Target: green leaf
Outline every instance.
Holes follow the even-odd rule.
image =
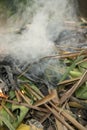
[[[79,88],[77,90],[75,93],[76,97],[82,99],[87,99],[87,83],[86,83]]]
[[[29,109],[30,108],[24,107],[26,106],[13,105],[12,104],[12,109],[13,111],[19,109],[20,109],[20,113],[21,114],[17,115],[17,119],[13,124],[13,125],[16,129],[20,124],[24,118],[27,113]]]
[[[82,68],[87,68],[87,61],[80,64],[80,66],[84,67]]]
[[[5,119],[12,123],[13,121],[13,120],[4,108],[3,107],[0,111],[0,115],[3,115],[3,118],[7,118]],[[3,123],[0,117],[0,125],[3,125]],[[6,103],[6,105],[7,105],[7,104]],[[9,108],[9,105],[8,106]]]
[[[69,72],[71,73],[69,73],[72,78],[74,78],[82,76],[82,73],[78,70],[80,69],[75,69],[71,71]]]
[[[7,121],[7,118],[1,115],[0,114],[0,119],[9,129],[10,130],[15,130],[15,129],[11,123],[10,123],[8,119]]]
[[[63,76],[60,81],[61,82],[65,80],[68,76],[71,70],[73,70],[75,67],[77,62],[78,62],[84,58],[83,56],[79,56],[75,61],[73,61],[72,65],[69,67],[68,68]]]

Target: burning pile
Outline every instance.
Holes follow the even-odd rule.
[[[13,64],[10,63],[12,62],[8,62],[7,58],[2,61],[0,65],[0,74],[1,82],[4,83],[0,85],[5,93],[6,91],[8,95],[9,96],[3,96],[1,92],[0,95],[1,105],[2,107],[0,113],[0,118],[2,122],[3,126],[7,127],[11,130],[15,129],[19,126],[22,121],[27,124],[27,127],[36,127],[39,129],[40,126],[43,130],[43,128],[40,122],[44,125],[44,123],[51,115],[52,114],[55,116],[51,117],[55,125],[55,120],[59,122],[60,121],[62,126],[72,130],[76,128],[85,130],[84,126],[86,122],[86,117],[84,121],[84,117],[83,108],[86,113],[85,108],[85,100],[83,101],[79,100],[79,98],[83,99],[87,99],[86,93],[86,89],[87,71],[86,72],[87,64],[87,50],[86,48],[82,49],[78,48],[78,51],[71,53],[67,52],[69,53],[64,54],[64,51],[61,55],[49,56],[51,57],[46,57],[38,62],[37,63],[33,63],[30,65],[23,71],[23,65],[21,66],[16,66],[19,68],[16,73],[14,73],[14,68]],[[39,122],[38,126],[31,124],[30,118],[31,114],[27,115],[30,109],[32,109],[35,114],[33,115],[32,113],[32,118],[36,118]],[[79,122],[81,118],[82,119],[81,124],[78,122],[76,120],[72,115],[65,111],[67,110],[73,113],[74,115],[76,111],[75,109],[79,110],[83,113],[81,115],[76,113],[76,118],[78,118]],[[65,105],[65,107],[61,114],[64,118],[64,120],[59,116],[62,109],[63,105]],[[41,73],[42,68],[43,64],[47,65]],[[45,88],[45,96],[44,96],[41,91]],[[66,104],[69,105],[70,111],[67,107]],[[51,61],[55,61],[56,58],[56,62],[51,62],[50,64],[50,59]],[[46,85],[49,89],[49,92],[46,88]],[[77,106],[72,103],[76,102]],[[8,117],[8,121],[6,121],[6,117]],[[57,89],[53,88],[55,87],[59,89]],[[70,124],[71,121],[72,127]],[[35,120],[32,122],[36,122]],[[57,127],[59,128],[59,124]],[[19,72],[18,71],[22,71],[18,73]],[[4,121],[5,125],[3,123]],[[60,105],[61,107],[58,106]],[[80,115],[81,117],[78,116]],[[47,126],[50,127],[52,126]]]
[[[0,32],[0,78],[0,99],[1,103],[0,118],[0,126],[5,128],[7,130],[7,126],[11,130],[16,130],[21,123],[26,124],[28,128],[32,126],[34,130],[37,127],[42,130],[43,129],[42,124],[45,128],[47,124],[49,124],[48,128],[56,129],[56,127],[60,130],[68,129],[73,130],[78,129],[85,130],[87,122],[87,117],[84,118],[84,113],[86,113],[86,103],[85,99],[87,99],[86,90],[87,92],[87,86],[86,82],[87,78],[87,51],[86,47],[87,41],[87,35],[86,24],[78,20],[77,13],[77,6],[76,0],[71,0],[70,4],[68,0],[47,0],[45,3],[44,0],[39,1],[39,0],[30,1],[25,0],[25,1],[12,0],[10,3],[12,7],[2,1],[0,6],[2,7],[0,11],[2,14],[0,17],[0,23],[1,27]],[[3,8],[6,9],[9,7],[6,15],[4,11],[3,13]],[[38,120],[38,127],[34,123],[35,120]],[[34,121],[30,121],[30,118],[34,118]],[[48,119],[51,117],[52,122]],[[33,114],[31,111],[28,110],[33,110]],[[78,114],[80,110],[81,114]],[[84,99],[83,101],[79,99]]]

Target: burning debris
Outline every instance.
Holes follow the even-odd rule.
[[[1,83],[4,85],[1,85],[0,89],[5,93],[10,91],[12,88],[14,90],[17,86],[18,88],[17,81],[16,70],[15,69],[12,62],[13,62],[11,58],[12,57],[5,57],[0,63],[0,75]]]
[[[0,23],[1,27],[0,32],[0,91],[0,103],[1,107],[0,112],[0,130],[4,125],[5,130],[9,129],[12,130],[19,129],[24,126],[28,128],[39,129],[43,130],[43,125],[46,130],[50,129],[67,130],[73,130],[78,129],[85,130],[87,122],[87,118],[84,117],[84,113],[87,113],[87,108],[86,102],[87,96],[86,91],[87,93],[87,48],[86,50],[87,39],[86,35],[87,33],[86,26],[83,22],[79,22],[79,18],[77,16],[78,9],[76,0],[71,0],[71,3],[67,0],[47,0],[46,2],[37,0],[27,0],[23,1],[17,0],[13,0],[8,2],[6,1],[1,1],[0,10],[1,15],[0,18]],[[8,8],[6,13],[2,10]],[[37,123],[37,125],[34,124]]]
[[[66,51],[66,50],[71,52],[74,51],[75,48],[85,48],[87,45],[87,40],[86,36],[87,30],[85,29],[81,29],[83,30],[65,30],[61,32],[58,38],[55,42],[56,43],[56,47],[60,48],[61,49]]]
[[[13,130],[17,128],[23,120],[23,122],[27,124],[28,120],[30,120],[30,117],[34,118],[44,124],[45,120],[48,120],[52,113],[55,116],[51,117],[53,122],[54,122],[55,126],[47,126],[55,129],[56,123],[55,125],[55,121],[60,121],[62,126],[66,127],[71,130],[71,129],[76,128],[85,130],[85,128],[82,124],[86,124],[83,118],[84,113],[81,114],[83,115],[77,114],[76,116],[74,108],[71,107],[75,107],[75,109],[81,109],[81,113],[84,108],[85,113],[85,102],[79,100],[76,100],[76,97],[81,98],[87,98],[87,97],[84,92],[84,90],[82,91],[80,93],[80,87],[83,83],[84,86],[87,79],[87,72],[86,70],[87,66],[85,66],[85,65],[87,61],[87,50],[83,49],[81,54],[81,50],[78,50],[75,56],[75,52],[73,53],[64,54],[60,55],[60,58],[62,58],[62,62],[59,62],[59,55],[52,56],[50,60],[47,58],[42,60],[36,63],[31,64],[28,68],[23,71],[22,66],[18,67],[24,72],[17,77],[14,72],[14,66],[10,63],[8,58],[2,60],[1,65],[1,81],[4,85],[0,88],[4,90],[3,91],[8,93],[8,97],[2,94],[2,90],[1,93],[1,99],[0,97],[2,109],[1,110],[2,115],[0,118],[6,125],[9,129]],[[52,85],[52,90],[51,90],[44,96],[38,88],[40,88],[39,86],[43,87],[42,83],[43,84],[45,84],[50,90]],[[61,116],[65,116],[63,117],[68,119],[66,120],[62,120],[59,115],[62,108],[57,106],[61,105],[62,107],[62,104],[66,106],[61,114]],[[74,114],[79,121],[81,121],[80,118],[82,119],[81,125],[76,119],[72,117],[72,114],[69,114],[65,111],[68,110]],[[5,123],[5,117],[4,120],[5,114],[3,111],[3,108],[6,112],[6,115],[11,116],[8,120],[10,121]],[[26,116],[26,115],[29,111],[29,109],[33,109],[33,111],[37,113],[35,115],[31,114]],[[70,104],[68,109],[67,110],[66,101]],[[72,104],[72,102],[76,102],[77,103],[77,107]],[[58,86],[59,90],[53,89],[53,88]],[[5,98],[5,105],[3,105],[3,98]],[[79,66],[81,70],[76,71],[73,69],[79,69]],[[86,67],[82,72],[82,69],[84,66]],[[19,85],[17,86],[19,80],[21,81]],[[37,111],[38,111],[42,114],[40,116]],[[9,109],[7,104],[11,105]],[[66,62],[65,61],[66,65],[65,67],[64,62],[65,60]],[[29,127],[30,123],[26,126]],[[77,76],[74,79],[73,76]],[[14,117],[15,115],[20,117]],[[71,127],[70,123],[71,121],[72,125]],[[52,57],[54,62],[52,62]],[[10,59],[13,63],[14,61]],[[82,74],[79,76],[80,72]],[[65,87],[60,87],[63,85]],[[85,85],[84,89],[87,87]],[[65,79],[68,77],[68,80]],[[43,67],[44,65],[44,69],[42,69]],[[33,123],[33,127],[35,127]],[[12,124],[10,122],[11,120]],[[79,95],[78,93],[79,90]]]

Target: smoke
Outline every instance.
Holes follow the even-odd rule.
[[[65,26],[64,21],[67,20],[76,20],[77,18],[75,14],[76,14],[76,9],[77,9],[76,5],[77,5],[75,0],[30,0],[26,0],[27,3],[17,2],[20,0],[13,0],[16,2],[10,4],[12,4],[16,8],[14,13],[14,8],[10,8],[10,10],[8,5],[8,12],[4,13],[4,7],[3,9],[1,5],[1,9],[0,13],[2,14],[0,18],[0,54],[6,54],[10,55],[15,58],[21,61],[25,61],[29,62],[37,60],[45,56],[50,55],[54,53],[54,43],[53,41],[58,37],[59,33],[63,30]],[[9,11],[10,12],[13,11],[13,13],[9,15]]]

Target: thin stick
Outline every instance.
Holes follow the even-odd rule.
[[[63,116],[71,122],[74,126],[80,130],[86,130],[85,127],[84,127],[79,123],[71,116],[62,109],[61,111],[61,108],[57,107],[56,107],[54,103],[50,102],[50,103],[55,110],[59,113],[63,115],[61,116]]]
[[[64,122],[66,121],[59,116],[61,115],[57,113],[59,112],[57,112],[46,104],[45,105],[53,114],[56,118],[58,120],[70,130],[75,130],[66,122]]]
[[[17,91],[15,89],[15,94],[18,101],[18,102],[22,102],[22,100]]]
[[[40,120],[41,124],[48,118],[49,118],[49,117],[51,114],[51,112],[47,113],[49,114],[45,114],[45,116]]]
[[[60,118],[60,114],[62,114],[62,116],[63,116],[69,120],[74,126],[77,126],[75,127],[80,129],[78,130],[86,130],[85,127],[84,127],[79,123],[71,116],[64,111],[55,106],[52,102],[53,101],[49,101],[49,102],[52,106],[54,109],[53,109],[46,104],[44,104],[54,115],[58,120],[70,130],[75,130],[68,124],[66,123],[68,122],[66,122]],[[41,94],[38,95],[41,95],[42,99],[44,96]],[[38,93],[38,92],[37,91],[37,93]],[[58,115],[58,113],[59,113],[59,114]]]
[[[71,97],[71,96],[75,91],[75,90],[81,86],[87,79],[87,69],[86,71],[81,78],[76,84],[74,84],[72,88],[67,91],[64,95],[65,96],[62,96],[60,100],[60,104],[63,104],[67,99]]]
[[[45,109],[43,108],[38,107],[24,103],[20,103],[16,101],[11,101],[13,100],[6,99],[5,101],[13,104],[18,105],[24,106],[29,108],[34,109],[39,111],[48,112],[46,109],[45,107]],[[1,97],[0,100],[1,101],[2,101]]]
[[[16,118],[7,107],[3,105],[3,102],[1,105],[5,110],[12,118],[14,121]]]
[[[60,82],[56,85],[60,86],[58,85],[63,85],[72,84],[72,83],[77,81],[81,78],[75,78],[73,79],[65,80],[61,82]]]
[[[64,125],[70,130],[75,130],[65,121],[61,119],[63,118],[60,118],[60,114],[57,113],[59,112],[57,112],[46,104],[44,104],[47,109],[48,107],[48,111],[49,109],[51,113],[52,112],[54,116],[55,116],[58,121],[59,121]],[[42,98],[44,97],[42,93],[35,92]],[[35,91],[33,88],[31,89],[34,91]],[[29,87],[30,87],[30,86],[29,85]]]

